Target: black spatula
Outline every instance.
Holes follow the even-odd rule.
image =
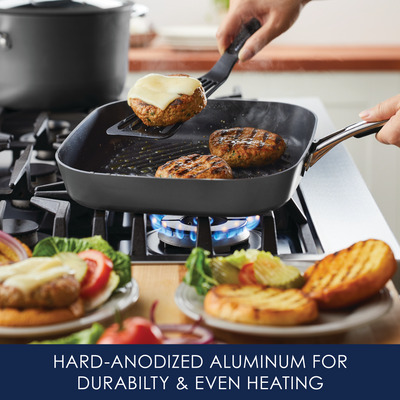
[[[254,18],[245,24],[240,32],[229,47],[209,72],[198,79],[201,82],[207,97],[208,98],[226,81],[238,59],[238,53],[248,38],[254,34],[261,26],[260,22]],[[158,139],[165,139],[174,135],[183,124],[182,122],[169,126],[162,127],[146,126],[133,112],[130,116],[107,129],[107,135],[114,135],[131,136]]]

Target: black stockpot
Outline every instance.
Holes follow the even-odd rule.
[[[111,8],[101,8],[101,1],[91,1],[86,4],[69,0],[60,0],[49,2],[33,3],[9,9],[0,9],[0,107],[23,110],[62,110],[95,107],[116,100],[122,91],[128,70],[129,26],[131,17],[143,15],[143,6],[135,5],[129,0],[110,1],[106,2]],[[140,13],[134,8],[138,6],[142,7]]]

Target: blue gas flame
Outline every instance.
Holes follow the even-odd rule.
[[[228,239],[240,234],[247,230],[250,231],[257,227],[260,222],[260,215],[254,216],[246,217],[246,224],[244,227],[240,220],[237,221],[237,227],[235,227],[228,229],[222,225],[222,228],[219,230],[214,230],[212,234],[213,241],[219,241],[224,239]],[[161,233],[167,236],[172,237],[175,235],[178,239],[183,239],[185,235],[185,230],[183,225],[181,224],[178,225],[177,229],[174,230],[169,227],[166,222],[162,221],[164,215],[152,214],[150,217],[150,221],[152,226],[154,230],[157,230]],[[192,230],[189,234],[191,241],[196,242],[197,236],[196,230]],[[197,226],[197,218],[194,218],[193,224]],[[211,218],[210,223],[212,224],[213,220]]]

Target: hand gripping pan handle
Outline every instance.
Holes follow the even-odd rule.
[[[320,139],[312,144],[309,154],[304,165],[304,169],[307,170],[335,146],[343,141],[352,137],[361,138],[365,136],[379,132],[382,127],[386,124],[387,120],[384,121],[372,122],[361,121],[346,127]]]

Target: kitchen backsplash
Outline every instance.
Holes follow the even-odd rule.
[[[328,45],[395,45],[400,44],[400,25],[398,21],[400,13],[400,0],[343,0],[325,1],[313,0],[305,6],[299,18],[292,28],[273,42],[277,44]],[[218,25],[223,16],[216,6],[214,0],[195,1],[191,0],[171,0],[167,1],[153,0],[143,0],[138,2],[147,5],[150,11],[148,17],[155,28],[163,26],[180,25]]]

